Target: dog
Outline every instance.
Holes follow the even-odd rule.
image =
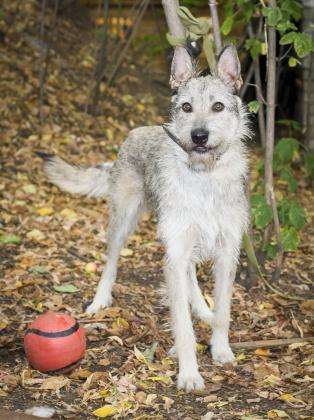
[[[165,260],[164,273],[169,301],[176,353],[179,361],[178,388],[190,391],[202,389],[205,384],[197,366],[196,343],[190,312],[212,326],[211,349],[213,360],[220,363],[227,363],[235,361],[228,338],[232,289],[242,237],[248,226],[248,205],[245,193],[245,185],[248,169],[247,151],[244,140],[250,137],[249,118],[247,110],[236,93],[236,87],[241,79],[240,63],[234,46],[227,46],[218,58],[216,74],[201,77],[195,76],[192,67],[178,83],[179,87],[172,100],[170,123],[163,126],[140,127],[132,130],[121,147],[116,161],[88,168],[75,167],[54,155],[40,155],[45,158],[44,169],[50,181],[65,191],[95,197],[108,196],[109,208],[108,260],[93,300],[86,312],[92,314],[112,303],[112,287],[116,278],[119,253],[128,236],[132,234],[143,211],[153,211],[157,217],[158,234],[165,248]],[[215,306],[213,311],[209,309],[199,288],[196,273],[196,263],[213,260],[213,274],[215,282],[214,296]]]

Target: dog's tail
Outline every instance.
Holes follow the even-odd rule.
[[[85,168],[76,166],[69,164],[57,156],[52,154],[48,154],[43,152],[36,152],[36,154],[44,159],[44,170],[50,182],[56,185],[63,190],[75,194],[85,195],[89,197],[102,197],[108,194],[108,183],[109,171],[113,164],[112,162],[105,163],[97,166]]]

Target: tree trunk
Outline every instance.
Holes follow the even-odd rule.
[[[211,13],[213,31],[215,44],[216,48],[216,55],[220,54],[222,50],[222,41],[220,31],[220,27],[218,14],[217,7],[217,2],[214,0],[209,0],[209,5]]]

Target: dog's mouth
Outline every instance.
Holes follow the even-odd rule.
[[[192,151],[197,153],[200,154],[210,153],[215,152],[215,151],[218,147],[218,145],[216,146],[194,146],[196,147],[192,148]]]

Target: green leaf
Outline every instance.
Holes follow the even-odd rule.
[[[74,293],[80,290],[75,286],[69,283],[68,284],[60,285],[54,285],[53,287],[55,291],[62,293]]]
[[[286,21],[282,21],[277,24],[276,27],[277,28],[279,32],[283,33],[289,30],[296,30],[298,29],[291,21],[287,20]]]
[[[300,3],[298,1],[294,0],[284,0],[281,5],[281,9],[286,12],[287,12],[289,16],[290,16],[295,20],[297,21],[301,19],[302,15],[302,7]]]
[[[226,36],[231,32],[233,25],[234,21],[233,16],[228,16],[224,21],[222,25],[221,26],[221,30],[222,34]]]
[[[290,193],[291,192],[295,192],[298,186],[298,185],[297,181],[293,175],[293,174],[289,168],[285,167],[280,172],[280,178],[284,181],[288,183]]]
[[[21,240],[20,237],[14,234],[8,234],[6,235],[1,235],[0,238],[0,243],[5,244],[19,244]]]
[[[293,227],[283,227],[281,231],[282,237],[282,245],[285,252],[294,251],[298,248],[300,241],[300,239],[298,231]]]
[[[292,226],[296,228],[297,230],[301,230],[306,224],[307,222],[305,212],[303,207],[297,203],[296,202],[292,202],[289,211],[289,220]]]
[[[251,38],[245,41],[245,48],[250,51],[250,53],[254,61],[258,56],[260,54],[262,54],[263,50],[263,46],[262,42],[255,38]]]
[[[274,159],[277,160],[282,163],[289,163],[291,162],[293,158],[295,153],[299,150],[299,144],[297,140],[293,138],[283,138],[278,141],[278,142],[275,147],[274,154]]]
[[[184,38],[178,38],[174,36],[172,36],[169,32],[168,34],[167,32],[166,37],[170,45],[174,47],[177,46],[185,46],[185,42],[186,42]]]
[[[274,259],[276,256],[278,252],[278,246],[275,244],[267,244],[264,248],[264,249],[266,252],[267,258],[272,259]]]
[[[214,41],[212,35],[207,35],[203,37],[203,49],[211,72],[215,72],[214,71],[216,67],[216,60],[214,50]]]
[[[294,57],[290,57],[288,61],[289,68],[290,67],[295,67],[298,65],[296,64],[301,64],[301,62]]]
[[[191,13],[187,7],[181,6],[180,8],[179,6],[178,14],[181,19],[185,21],[188,21],[189,23],[193,23],[197,24],[197,18],[194,17],[192,13]]]
[[[293,43],[298,35],[297,32],[293,31],[291,32],[289,32],[282,36],[279,42],[282,45],[287,45]]]
[[[278,24],[282,17],[282,13],[279,7],[266,7],[262,9],[263,16],[264,15],[267,19],[267,24],[270,26],[275,26]]]
[[[253,101],[252,101],[248,103],[249,111],[255,113],[257,113],[259,109],[260,106],[259,101],[255,100]]]
[[[261,194],[254,194],[251,198],[251,202],[252,212],[254,223],[257,229],[263,229],[272,221],[273,217],[272,211],[270,206],[267,203],[265,197]]]
[[[313,43],[312,39],[310,35],[306,33],[298,33],[294,41],[294,48],[297,54],[300,58],[304,58],[307,55],[312,51],[313,51]]]
[[[308,176],[312,179],[314,179],[314,151],[312,152],[307,152],[307,154],[305,156],[305,168]]]

